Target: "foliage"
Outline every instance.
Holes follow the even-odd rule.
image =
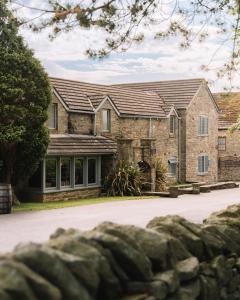
[[[39,160],[43,157],[46,151],[48,143],[48,132],[44,125],[47,118],[47,109],[51,100],[51,92],[47,75],[37,59],[35,59],[31,50],[27,48],[22,38],[18,33],[18,23],[6,6],[6,1],[1,0],[0,3],[0,103],[0,160],[4,162],[4,167],[1,171],[1,180],[18,187],[22,186],[37,168]]]
[[[156,158],[155,164],[156,174],[156,186],[157,190],[161,191],[166,190],[167,174],[168,171],[167,168],[162,161],[161,158]]]
[[[142,173],[139,168],[139,167],[132,164],[128,162],[122,161],[118,161],[105,180],[104,186],[107,191],[108,195],[115,196],[130,196],[128,195],[134,196],[141,195],[142,181]]]
[[[190,1],[180,0],[162,1],[164,0],[132,0],[128,1],[110,0],[95,0],[83,1],[77,0],[70,2],[66,0],[48,0],[40,8],[36,5],[32,7],[27,6],[23,1],[10,0],[14,8],[18,12],[19,8],[24,7],[31,10],[31,19],[24,18],[20,21],[36,32],[49,27],[52,31],[50,37],[54,38],[62,32],[68,32],[78,27],[86,29],[102,29],[105,33],[105,45],[97,49],[88,49],[87,53],[92,57],[103,57],[107,55],[112,51],[126,51],[135,42],[142,42],[147,33],[151,33],[153,38],[160,39],[165,39],[172,36],[181,36],[180,45],[183,49],[189,47],[193,41],[199,40],[201,42],[213,34],[221,36],[219,48],[224,42],[229,44],[231,51],[229,59],[224,62],[223,68],[218,73],[219,77],[236,69],[239,62],[240,40],[240,0],[194,0]],[[208,65],[202,67],[207,70]],[[35,13],[34,18],[32,18],[34,11]]]

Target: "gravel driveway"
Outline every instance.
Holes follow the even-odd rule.
[[[111,221],[123,224],[132,224],[140,226],[145,226],[153,217],[158,216],[172,214],[178,214],[194,222],[200,223],[211,213],[218,210],[223,209],[232,204],[240,203],[240,188],[223,190],[197,195],[183,195],[176,199],[172,198],[164,198],[140,200],[120,201],[84,206],[34,212],[17,213],[10,215],[0,215],[0,252],[11,250],[17,243],[32,241],[39,242],[48,239],[49,235],[59,227],[67,228],[74,227],[84,230],[93,228],[94,226],[103,221]]]

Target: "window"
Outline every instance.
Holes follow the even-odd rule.
[[[46,188],[56,188],[57,186],[57,159],[46,159],[45,168],[45,184]]]
[[[198,171],[200,174],[204,174],[208,172],[209,164],[209,160],[207,155],[202,155],[198,157]]]
[[[54,103],[50,104],[50,105],[48,109],[48,128],[51,129],[56,129],[57,127],[57,104]]]
[[[96,159],[94,158],[89,158],[88,161],[88,184],[95,184],[96,182],[96,169],[97,171],[96,164]]]
[[[170,134],[174,135],[175,133],[175,127],[176,117],[174,116],[170,116]]]
[[[175,157],[171,157],[168,161],[168,169],[169,175],[174,176],[176,176],[177,172],[177,158]]]
[[[76,158],[75,161],[75,185],[83,185],[84,181],[83,183],[84,169],[84,160],[80,158]]]
[[[45,179],[44,183],[43,188],[47,192],[51,192],[51,190],[69,190],[80,189],[84,187],[90,186],[94,186],[100,184],[101,180],[101,156],[70,157],[70,156],[57,156],[53,157],[47,157],[44,161],[43,166],[45,169],[41,168],[37,171],[36,176],[32,178],[32,187],[41,188],[41,181],[45,173]],[[42,173],[41,170],[45,170]]]
[[[218,150],[222,151],[226,151],[226,137],[218,137]]]
[[[198,134],[201,135],[208,135],[208,117],[206,116],[199,116]]]
[[[70,175],[71,177],[71,159],[69,158],[64,158],[62,159],[61,160],[61,186],[70,186],[71,184]]]
[[[102,119],[103,125],[102,123],[103,127],[103,131],[105,131],[109,132],[110,130],[110,110],[108,109],[104,109],[106,110],[102,110]]]

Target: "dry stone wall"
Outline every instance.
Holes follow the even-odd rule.
[[[131,226],[108,223],[102,223],[91,231],[83,232],[73,229],[65,230],[59,229],[52,235],[50,240],[42,245],[33,243],[17,246],[13,252],[0,257],[0,300],[20,299],[29,300],[45,299],[52,300],[90,300],[94,299],[109,300],[119,299],[124,300],[155,300],[159,299],[178,300],[186,300],[201,299],[206,300],[229,299],[240,299],[240,205],[230,207],[226,210],[213,214],[201,225],[193,224],[178,216],[158,217],[149,222],[146,229]]]

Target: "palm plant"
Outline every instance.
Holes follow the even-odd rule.
[[[126,196],[141,195],[142,181],[142,173],[138,166],[135,165],[131,163],[124,161],[118,161],[114,168],[110,171],[109,175],[106,177],[104,185],[108,195],[115,196]]]

